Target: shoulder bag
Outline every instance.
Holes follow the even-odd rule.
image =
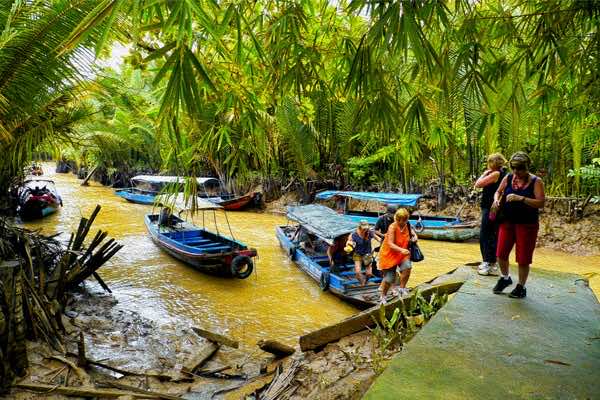
[[[412,235],[412,231],[411,227],[410,222],[407,222],[407,223],[409,227],[409,241],[410,261],[413,262],[419,262],[424,260],[424,256],[417,243],[411,241]]]

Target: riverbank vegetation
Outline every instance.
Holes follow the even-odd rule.
[[[443,191],[457,183],[467,183],[482,170],[485,155],[498,150],[508,155],[519,149],[531,153],[536,171],[546,179],[549,195],[598,194],[600,145],[598,67],[600,6],[596,2],[524,0],[473,2],[398,1],[375,3],[363,0],[331,2],[312,0],[289,2],[155,2],[115,0],[83,3],[77,7],[61,1],[43,2],[36,6],[7,0],[0,14],[5,30],[0,78],[5,107],[2,111],[3,147],[12,157],[3,161],[2,170],[14,173],[38,145],[68,138],[52,148],[88,167],[99,166],[110,172],[148,170],[197,175],[206,173],[240,181],[271,179],[286,182],[293,178],[305,189],[308,181],[328,180],[340,186],[418,191],[433,185],[444,202]],[[116,40],[131,49],[119,68],[102,68],[88,74],[93,48],[103,58]],[[43,31],[53,32],[45,40],[32,41]],[[44,80],[32,77],[43,65]],[[56,26],[43,24],[57,20]]]

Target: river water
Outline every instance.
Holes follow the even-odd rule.
[[[276,339],[294,345],[299,335],[343,319],[358,311],[331,294],[322,292],[316,283],[292,264],[278,245],[274,230],[277,225],[286,224],[285,217],[265,213],[247,212],[230,212],[228,216],[235,237],[258,250],[259,256],[254,274],[246,280],[228,279],[208,276],[174,259],[156,247],[147,234],[143,220],[145,214],[152,211],[152,207],[129,203],[113,194],[113,190],[93,182],[87,187],[81,187],[78,179],[73,174],[53,174],[54,166],[48,163],[44,167],[47,177],[55,180],[59,192],[63,199],[64,207],[57,213],[42,220],[26,224],[30,228],[40,229],[47,234],[63,232],[63,237],[76,230],[81,216],[89,216],[96,204],[100,204],[102,209],[95,222],[90,237],[100,228],[126,246],[110,262],[98,271],[110,287],[121,305],[161,324],[176,321],[226,334],[240,340],[246,348],[254,345],[259,339]],[[480,258],[478,243],[453,243],[421,240],[420,245],[426,258],[422,263],[415,264],[409,285],[413,286],[453,269],[467,262],[476,261]],[[600,256],[584,257],[538,248],[534,256],[534,267],[592,275],[590,282],[596,293],[600,291],[600,268]],[[220,230],[227,231],[225,220],[221,214],[217,219]]]

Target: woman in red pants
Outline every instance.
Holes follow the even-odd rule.
[[[505,176],[494,196],[494,207],[502,207],[503,219],[499,228],[497,249],[496,253],[502,275],[493,289],[494,293],[499,294],[513,283],[509,273],[509,256],[512,249],[516,244],[516,259],[518,266],[518,284],[508,296],[514,298],[526,298],[526,291],[525,287],[536,242],[539,225],[539,209],[543,208],[545,200],[544,188],[542,180],[529,172],[531,161],[528,155],[523,152],[517,152],[511,156],[509,163],[512,173]],[[504,205],[500,204],[504,198]]]

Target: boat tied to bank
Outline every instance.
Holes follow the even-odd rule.
[[[366,192],[338,191],[327,190],[317,193],[316,200],[336,200],[340,202],[338,211],[350,220],[357,223],[361,220],[367,220],[372,226],[383,213],[371,211],[350,209],[350,199],[397,206],[414,208],[418,207],[418,202],[422,195],[418,194],[410,194]],[[417,233],[419,238],[446,241],[464,241],[479,236],[478,221],[464,221],[458,216],[435,216],[418,214],[410,216],[409,221]]]
[[[339,237],[348,235],[356,229],[356,224],[329,208],[322,205],[313,204],[302,206],[288,206],[287,218],[296,223],[276,227],[276,235],[281,246],[296,265],[318,283],[323,291],[327,290],[346,301],[362,309],[370,307],[378,303],[380,298],[378,289],[382,278],[376,276],[369,278],[365,286],[361,286],[355,277],[354,263],[349,256],[343,265],[338,265],[335,270],[331,270],[327,254],[327,248]],[[306,246],[303,236],[311,241],[311,246]],[[377,267],[373,266],[374,273]]]
[[[177,192],[182,192],[187,178],[176,176],[137,175],[131,179],[133,186],[129,188],[115,190],[115,194],[130,202],[140,204],[151,205],[155,204],[155,200],[158,195],[170,186]],[[256,192],[252,192],[239,196],[226,190],[222,181],[216,178],[210,177],[196,177],[197,188],[196,191],[198,197],[214,203],[226,210],[241,210],[248,206],[259,194]]]
[[[62,200],[57,191],[53,180],[40,178],[30,178],[25,180],[23,184],[17,191],[17,211],[21,218],[25,220],[29,220],[41,218],[56,212],[62,205]]]
[[[213,275],[243,279],[248,278],[254,270],[253,258],[257,256],[257,250],[235,239],[228,222],[230,237],[221,234],[218,229],[215,212],[223,207],[202,199],[186,199],[182,193],[176,196],[162,195],[157,199],[161,204],[168,205],[158,214],[149,214],[145,216],[145,223],[148,231],[155,244],[172,256],[192,266],[198,270]],[[215,228],[215,232],[207,230],[205,226],[201,228],[184,220],[181,215],[190,211],[192,208],[202,213],[203,224],[207,219],[204,213],[212,213]],[[166,213],[167,206],[170,209],[179,209],[178,216]]]

